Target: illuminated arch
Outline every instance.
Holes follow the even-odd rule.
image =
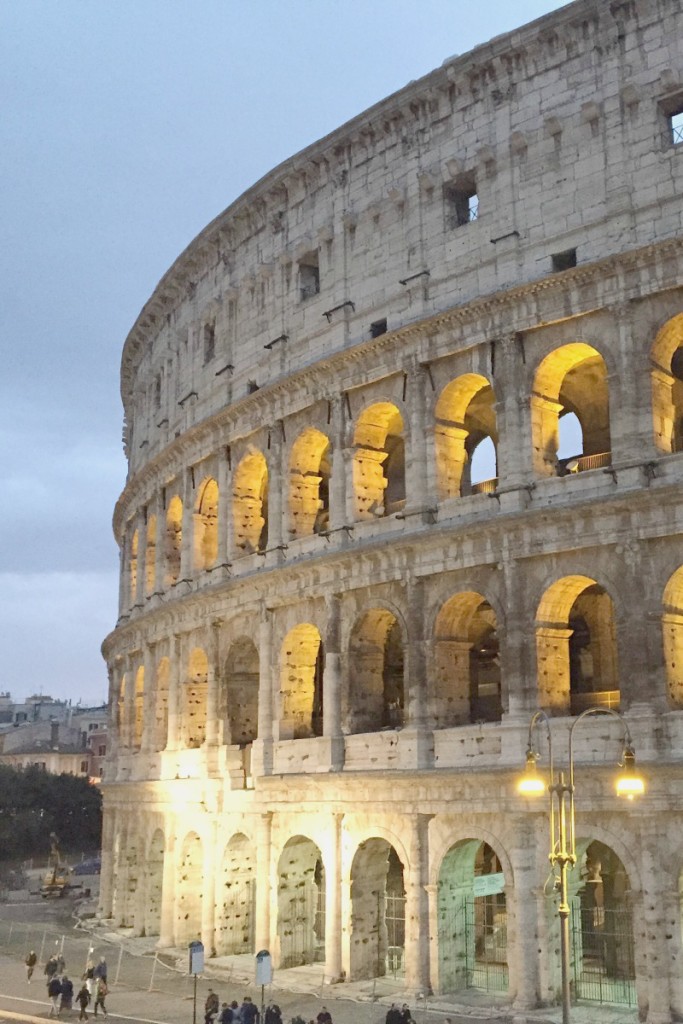
[[[200,486],[195,510],[193,539],[194,543],[194,567],[201,570],[209,569],[215,565],[218,554],[218,512],[219,492],[217,482],[212,478],[207,478]]]
[[[669,320],[658,333],[651,351],[651,371],[654,437],[656,446],[660,451],[668,453],[683,451],[683,314],[679,314]]]
[[[540,475],[564,475],[569,472],[584,471],[609,465],[611,460],[611,447],[607,369],[603,356],[592,346],[584,342],[573,342],[555,349],[542,360],[535,374],[531,398],[531,417],[534,469]],[[582,431],[581,449],[571,457],[558,460],[559,420],[565,413],[575,413]]]
[[[664,591],[662,623],[665,668],[669,701],[675,708],[683,707],[683,566],[677,569],[668,581]]]
[[[200,747],[204,742],[206,734],[208,679],[208,660],[204,651],[200,648],[194,648],[191,652],[188,661],[188,678],[183,687],[182,720],[182,734],[185,746],[192,748]]]
[[[203,844],[197,832],[191,832],[186,835],[182,845],[178,866],[175,907],[176,908],[175,937],[176,944],[182,946],[200,938],[203,883]]]
[[[216,951],[218,955],[235,955],[254,952],[254,940],[256,873],[256,850],[253,842],[242,832],[231,837],[225,848],[222,861],[219,869],[216,922]]]
[[[165,577],[164,581],[166,586],[174,586],[180,577],[182,536],[183,503],[179,496],[175,495],[169,503],[166,515],[165,560]]]
[[[281,681],[281,710],[280,737],[284,739],[309,737],[322,735],[323,700],[323,677],[324,657],[322,641],[317,627],[305,622],[290,630],[282,644],[280,661]]]
[[[277,932],[279,950],[278,965],[281,969],[314,962],[325,962],[325,873],[321,851],[315,842],[303,835],[297,835],[287,841],[278,860],[278,909]]]
[[[164,835],[162,829],[156,829],[153,835],[147,852],[145,865],[146,883],[146,895],[144,909],[144,931],[146,935],[158,935],[160,931],[162,900],[163,872],[165,849]]]
[[[329,481],[331,469],[330,460],[330,442],[326,435],[314,428],[307,428],[297,438],[293,444],[290,459],[289,506],[290,533],[293,538],[307,536],[321,532],[329,527]]]
[[[440,610],[435,623],[434,638],[435,673],[434,694],[437,728],[481,721],[500,721],[502,712],[500,662],[496,615],[488,601],[476,592],[464,592],[452,596]]]
[[[572,575],[555,581],[545,592],[538,607],[536,625],[537,668],[540,706],[551,712],[577,714],[589,706],[601,705],[618,708],[620,699],[614,609],[611,597],[595,580],[583,575]]]
[[[406,890],[404,876],[405,867],[395,847],[383,838],[372,836],[359,844],[352,861],[350,875],[351,916],[350,929],[350,980],[355,981],[380,977],[390,974],[399,975],[404,973]]]
[[[157,526],[157,517],[154,515],[150,515],[147,521],[146,530],[145,569],[145,592],[147,596],[151,595],[154,591],[156,583],[156,548]]]
[[[398,727],[404,724],[405,694],[404,665],[404,635],[401,625],[395,615],[387,608],[375,608],[366,612],[356,621],[349,640],[349,689],[347,718],[349,731],[355,733],[376,731],[385,727]]]
[[[265,549],[267,545],[268,531],[268,470],[265,458],[261,452],[257,451],[244,456],[237,467],[233,478],[233,519],[234,545],[237,550],[249,553]]]
[[[133,710],[133,745],[136,749],[140,749],[141,745],[144,726],[144,702],[145,678],[144,667],[140,666],[137,670],[135,677],[134,703]]]
[[[490,478],[485,482],[489,487],[484,487],[484,481],[473,482],[471,473],[473,456],[479,445],[488,438],[497,450],[498,434],[495,407],[495,396],[491,385],[486,378],[477,374],[465,374],[450,382],[441,393],[435,407],[435,452],[438,495],[441,500],[496,487],[497,469],[494,462]]]
[[[219,713],[224,723],[224,735],[226,743],[243,745],[251,743],[257,738],[258,718],[258,698],[260,673],[258,651],[253,641],[248,637],[240,637],[232,643],[227,655],[219,702]]]
[[[378,402],[368,407],[358,417],[354,432],[353,485],[356,520],[367,520],[392,514],[404,507],[406,495],[405,486],[405,451],[403,419],[397,407],[390,402]]]

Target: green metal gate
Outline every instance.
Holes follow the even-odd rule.
[[[508,986],[507,943],[507,919],[504,894],[499,893],[480,897],[468,896],[457,901],[439,913],[439,939],[440,985],[442,992],[453,992],[468,988],[476,988],[488,992],[505,992]]]
[[[579,1000],[632,1006],[636,1005],[634,948],[633,937],[633,916],[630,904],[611,909],[590,905],[579,895],[573,898],[571,910],[572,938],[572,971],[575,997]]]

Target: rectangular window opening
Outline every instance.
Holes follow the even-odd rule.
[[[311,298],[320,292],[319,256],[317,250],[304,255],[299,262],[299,285],[301,302]]]
[[[203,337],[204,349],[204,363],[205,365],[214,359],[215,353],[215,324],[211,323],[208,323],[204,325]]]
[[[444,186],[444,197],[446,217],[446,221],[449,228],[456,228],[470,223],[478,219],[479,201],[475,180],[472,174],[461,178],[454,182]]]
[[[683,144],[683,108],[670,115],[669,120],[672,144],[675,146]]]
[[[387,319],[385,318],[372,323],[370,324],[370,334],[371,338],[376,338],[387,332]]]
[[[551,255],[551,264],[553,273],[560,272],[576,267],[577,263],[577,259],[576,248],[573,248],[557,253]]]

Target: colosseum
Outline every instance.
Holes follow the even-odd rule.
[[[200,938],[209,956],[248,958],[267,948],[279,972],[316,962],[328,983],[373,980],[412,994],[479,990],[522,1010],[558,1002],[561,973],[557,891],[549,871],[549,808],[517,792],[535,710],[548,715],[531,739],[539,773],[548,771],[548,731],[560,769],[575,764],[576,862],[569,869],[572,998],[635,1007],[650,1024],[664,1024],[683,1015],[683,503],[683,12],[678,0],[581,0],[452,59],[270,171],[203,230],[162,278],[124,343],[121,377],[128,476],[113,519],[121,554],[120,618],[103,646],[110,677],[111,743],[106,766],[101,917],[173,949]],[[639,801],[619,800],[612,783],[629,733],[647,785]]]

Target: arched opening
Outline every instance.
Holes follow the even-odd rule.
[[[278,914],[277,931],[279,946],[279,968],[286,968],[316,962],[322,962],[325,958],[325,875],[321,852],[316,844],[306,837],[300,835],[287,840],[278,862]]]
[[[674,708],[683,707],[683,565],[671,576],[664,590],[662,623],[665,669],[669,701]]]
[[[301,433],[292,446],[290,461],[289,519],[292,538],[309,536],[327,530],[329,525],[329,486],[331,467],[331,452],[329,439],[325,434],[313,428],[308,428]]]
[[[488,379],[476,374],[464,374],[449,383],[442,391],[435,408],[435,448],[438,496],[440,500],[476,493],[494,492],[497,482],[496,451],[498,440],[494,393]]]
[[[154,749],[160,751],[166,748],[168,740],[168,708],[170,677],[170,661],[169,657],[162,657],[158,663],[156,675],[155,712],[154,732],[155,736]]]
[[[468,988],[476,988],[489,992],[505,992],[508,986],[506,897],[504,892],[505,880],[499,859],[490,845],[477,839],[461,841],[451,847],[444,858],[439,874],[438,893],[439,990],[443,993],[461,991]]]
[[[247,637],[242,637],[234,642],[230,647],[225,664],[224,686],[222,687],[219,713],[224,723],[224,735],[226,743],[244,746],[250,744],[257,738],[259,677],[259,656],[255,644]]]
[[[576,459],[576,452],[583,452],[583,433],[579,419],[574,412],[566,412],[560,414],[558,422],[558,445],[557,458],[559,463],[563,463],[566,472],[574,472],[578,470],[571,460]]]
[[[162,898],[164,853],[165,847],[163,832],[158,828],[153,835],[147,855],[146,866],[146,897],[144,910],[145,916],[144,931],[146,935],[156,935],[160,934]]]
[[[404,670],[404,641],[402,629],[396,617],[389,610],[378,608],[366,612],[356,623],[351,635],[349,647],[349,694],[347,714],[348,728],[351,733],[373,732],[385,728],[398,728],[404,724],[405,695]]]
[[[683,314],[679,314],[668,321],[658,333],[653,346],[651,356],[652,372],[653,416],[655,443],[658,450],[666,453],[683,452]]]
[[[199,648],[193,648],[188,663],[188,678],[183,688],[182,726],[183,738],[185,746],[191,748],[198,748],[204,743],[206,732],[208,678],[208,662],[205,652]]]
[[[166,517],[166,531],[165,560],[166,568],[164,581],[166,586],[172,586],[176,584],[180,576],[181,551],[182,543],[182,528],[183,506],[181,499],[176,495],[171,500],[168,507]]]
[[[563,475],[609,466],[611,461],[611,447],[607,369],[603,357],[591,346],[582,342],[574,342],[558,348],[544,358],[536,372],[531,399],[532,436],[534,468],[539,475]],[[561,457],[559,453],[560,433],[560,420],[573,413],[581,431],[574,431],[574,440],[581,448]]]
[[[476,722],[500,722],[502,714],[501,679],[496,615],[488,601],[476,592],[466,592],[452,596],[440,610],[435,627],[435,727],[447,727]]]
[[[154,593],[156,582],[156,545],[157,519],[155,515],[150,515],[147,521],[146,532],[145,567],[145,593],[148,596]]]
[[[138,564],[138,555],[139,537],[137,528],[133,533],[131,540],[129,569],[130,589],[130,601],[131,605],[135,605],[137,600]]]
[[[233,520],[234,544],[237,551],[248,553],[266,550],[268,535],[268,472],[266,460],[261,452],[253,452],[243,457],[235,471],[233,483]]]
[[[139,750],[141,746],[144,726],[144,692],[145,686],[144,671],[144,667],[140,666],[137,670],[135,678],[134,706],[133,711],[133,744],[134,748]]]
[[[601,842],[585,840],[577,844],[578,859],[569,876],[573,962],[573,983],[576,999],[633,1006],[636,1002],[632,896],[629,878],[622,862],[613,850]]]
[[[215,566],[218,554],[218,510],[219,494],[217,482],[213,478],[209,478],[200,486],[194,519],[194,565],[196,569],[205,570]]]
[[[176,916],[175,941],[177,946],[182,946],[200,938],[202,915],[203,885],[203,849],[200,837],[191,831],[185,838],[182,846],[178,869],[178,875],[176,889]]]
[[[217,955],[251,954],[254,950],[255,870],[256,851],[254,845],[245,835],[240,833],[232,837],[225,848],[219,878],[220,891],[217,901],[216,938]]]
[[[405,463],[404,424],[399,410],[391,403],[379,402],[365,409],[358,418],[354,434],[353,484],[356,520],[366,520],[391,515],[404,507],[406,498],[405,483]]]
[[[281,649],[281,712],[280,735],[282,739],[295,739],[322,735],[324,650],[320,634],[315,626],[307,623],[298,625],[287,634]]]
[[[388,976],[402,976],[404,972],[405,932],[405,900],[404,867],[393,846],[383,839],[374,836],[360,844],[351,865],[351,907],[350,974],[352,981]]]
[[[540,706],[551,712],[576,715],[591,705],[618,708],[620,700],[614,610],[610,595],[593,580],[584,576],[569,576],[556,581],[545,593],[539,605],[536,621],[536,633],[539,697]]]

